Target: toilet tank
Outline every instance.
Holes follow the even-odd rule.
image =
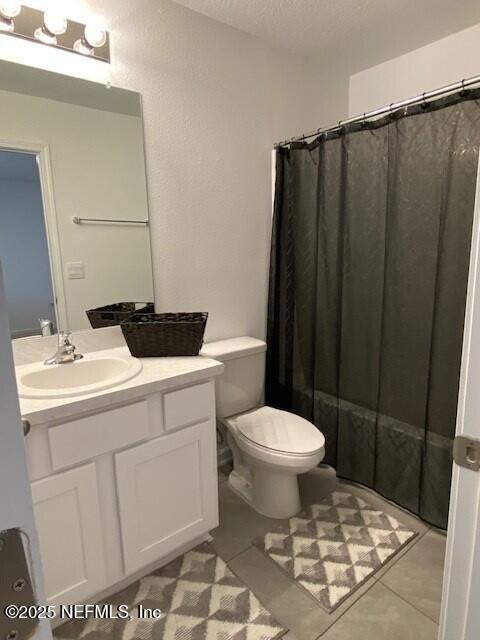
[[[224,373],[216,378],[216,401],[217,417],[222,418],[241,413],[262,405],[263,401],[266,349],[266,343],[255,338],[243,336],[205,344],[202,349],[201,355],[220,361],[225,365]]]

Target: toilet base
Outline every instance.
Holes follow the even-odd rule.
[[[230,486],[233,491],[259,513],[270,518],[279,519],[289,518],[301,510],[301,506],[297,475],[280,472],[267,468],[254,466],[251,470],[253,476],[251,481],[234,470],[230,473],[228,481]]]
[[[298,476],[295,474],[276,471],[268,468],[255,467],[252,469],[253,475],[253,506],[258,512],[271,518],[276,518],[281,519],[290,517],[301,511],[301,506],[298,482]]]
[[[253,507],[253,497],[252,484],[244,477],[240,474],[233,470],[229,475],[228,480],[228,484],[232,491],[246,502]]]

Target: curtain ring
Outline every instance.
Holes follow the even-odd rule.
[[[423,92],[422,95],[422,105],[421,105],[424,110],[428,108],[428,103],[425,97],[426,96],[426,92]]]
[[[362,127],[365,128],[366,126],[366,114],[364,111],[363,116],[362,123]]]
[[[461,90],[459,94],[462,97],[466,97],[464,96],[468,95],[468,91],[465,86],[465,79],[462,79],[461,82]]]

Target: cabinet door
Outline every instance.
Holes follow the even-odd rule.
[[[115,458],[122,538],[126,571],[130,573],[158,559],[207,532],[218,524],[218,510],[215,427],[211,420],[159,438],[117,454]]]
[[[48,602],[52,604],[79,603],[105,587],[105,574],[96,470],[94,464],[89,464],[35,482],[31,485],[37,531],[39,536],[41,556],[44,571],[46,591]]]

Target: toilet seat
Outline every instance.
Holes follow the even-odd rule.
[[[265,406],[243,414],[232,417],[228,421],[235,430],[237,438],[259,450],[296,458],[309,457],[323,451],[325,444],[325,439],[322,433],[310,422],[292,413]]]
[[[301,505],[298,482],[298,476],[315,468],[325,456],[325,439],[322,433],[310,422],[292,413],[264,406],[245,413],[239,413],[223,420],[228,430],[227,440],[233,454],[234,466],[228,480],[231,489],[241,497],[258,512],[271,518],[287,518],[301,510]]]

